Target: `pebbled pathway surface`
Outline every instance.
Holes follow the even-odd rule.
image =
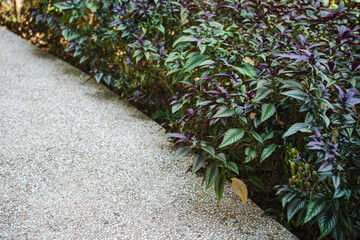
[[[7,30],[0,28],[0,239],[234,239],[296,239],[286,229],[269,217],[261,217],[263,211],[250,201],[245,207],[227,185],[224,197],[218,207],[212,188],[205,192],[199,177],[184,174],[192,160],[191,156],[172,163],[171,158],[173,154],[172,145],[164,135],[156,123],[122,100],[104,86],[80,77],[82,72],[63,61],[39,49]]]

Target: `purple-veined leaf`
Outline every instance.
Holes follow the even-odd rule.
[[[172,160],[174,160],[180,157],[184,156],[190,152],[192,148],[190,147],[182,147],[180,148],[176,151],[174,156],[173,156]]]

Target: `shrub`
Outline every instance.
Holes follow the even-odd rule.
[[[28,33],[49,50],[66,58],[72,56],[75,63],[98,81],[119,89],[122,96],[140,105],[147,104],[146,111],[154,117],[167,121],[168,136],[173,137],[179,148],[175,156],[182,156],[192,151],[197,155],[189,170],[195,173],[203,168],[206,188],[214,187],[218,202],[222,198],[224,182],[231,180],[234,190],[246,204],[248,184],[250,196],[268,203],[262,206],[282,207],[286,208],[286,216],[279,215],[279,220],[290,228],[303,229],[301,237],[310,239],[331,236],[334,240],[359,237],[360,219],[359,203],[360,183],[359,173],[360,147],[360,107],[359,78],[360,74],[359,3],[353,1],[326,6],[319,0],[271,1],[249,0],[214,0],[206,2],[201,0],[181,0],[171,1],[151,0],[82,0],[55,1],[41,0],[28,18],[30,28]],[[280,198],[280,203],[275,196],[276,190]]]
[[[240,175],[249,184],[269,194],[275,184],[282,199],[282,206],[287,208],[287,219],[295,225],[307,225],[308,232],[318,231],[314,224],[317,220],[321,238],[331,234],[334,239],[343,239],[359,234],[359,169],[360,151],[359,104],[359,81],[360,59],[358,13],[355,6],[349,3],[350,11],[342,4],[336,10],[330,10],[319,1],[283,1],[279,3],[259,1],[219,1],[206,7],[199,15],[199,24],[190,27],[174,45],[179,46],[174,54],[174,64],[169,66],[175,81],[182,81],[188,88],[187,93],[173,101],[173,111],[181,111],[183,116],[177,123],[183,135],[174,136],[198,151],[199,155],[192,166],[195,171],[207,161],[206,188],[215,183],[215,191],[219,200],[222,194],[222,181]]]

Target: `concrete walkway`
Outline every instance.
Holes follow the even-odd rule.
[[[218,207],[213,189],[205,191],[200,178],[184,174],[192,157],[185,158],[171,164],[172,146],[156,123],[125,102],[105,87],[92,81],[84,83],[86,78],[80,78],[82,72],[63,61],[33,46],[14,34],[4,29],[0,29],[0,239],[295,239],[284,227],[268,217],[261,217],[262,211],[250,201],[244,208],[239,198],[227,187],[222,201]]]

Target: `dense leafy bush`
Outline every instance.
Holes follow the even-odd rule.
[[[194,173],[204,168],[206,189],[213,185],[219,202],[222,196],[224,183],[231,179],[235,191],[246,204],[247,195],[246,183],[251,197],[258,198],[276,208],[276,190],[287,215],[278,219],[288,226],[306,230],[301,238],[309,238],[330,236],[335,239],[346,239],[359,237],[360,233],[360,165],[360,92],[360,46],[359,3],[352,1],[326,6],[321,1],[313,0],[280,1],[238,0],[197,1],[191,0],[162,1],[135,0],[53,1],[41,0],[29,19],[32,35],[41,37],[44,45],[61,55],[67,50],[87,72],[98,81],[120,89],[122,96],[142,104],[146,103],[148,112],[168,123],[167,128],[179,147],[176,156],[184,155],[191,151],[197,155],[190,169]]]
[[[183,35],[174,45],[179,46],[178,51],[173,53],[174,60],[181,59],[168,67],[174,73],[174,81],[181,81],[189,87],[187,93],[174,101],[173,110],[181,109],[183,117],[177,122],[183,135],[173,136],[199,150],[200,156],[192,165],[195,171],[203,164],[202,157],[207,159],[206,184],[208,188],[214,181],[218,199],[222,194],[222,180],[239,175],[255,186],[267,192],[277,183],[283,207],[287,206],[287,218],[289,222],[296,214],[298,218],[292,222],[297,225],[317,222],[322,237],[331,233],[333,238],[342,239],[353,234],[358,234],[359,221],[354,229],[351,218],[359,220],[359,162],[360,158],[359,97],[360,59],[358,13],[353,4],[348,11],[342,3],[337,10],[332,11],[315,1],[273,2],[249,1],[221,1],[207,6],[199,15],[200,23],[185,30]],[[308,224],[308,231],[313,231],[314,224]],[[211,14],[216,14],[216,20]],[[287,185],[285,179],[289,178]]]

